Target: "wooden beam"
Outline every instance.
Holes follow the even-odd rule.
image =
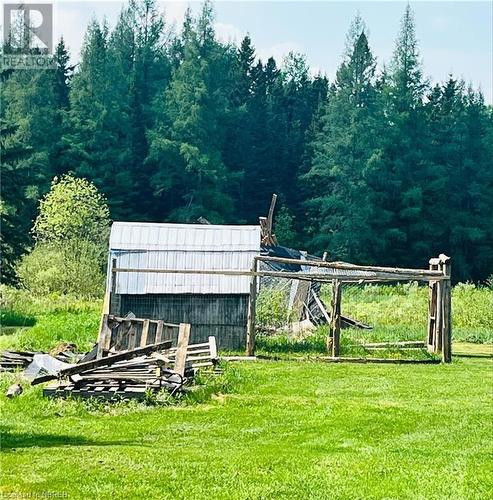
[[[452,360],[452,337],[451,314],[451,269],[450,258],[442,254],[440,255],[442,270],[446,279],[446,280],[442,282],[443,291],[442,304],[442,361],[449,364]]]
[[[142,331],[141,336],[140,345],[143,346],[147,345],[147,340],[149,331],[150,321],[149,319],[145,319],[143,323]]]
[[[437,281],[445,279],[442,273],[438,276],[432,275],[427,277],[420,274],[407,275],[401,274],[396,274],[392,276],[388,273],[378,276],[373,276],[349,275],[343,272],[338,273],[336,272],[330,274],[324,273],[308,273],[296,272],[266,271],[262,270],[254,272],[243,270],[232,270],[228,269],[220,270],[202,270],[180,269],[159,269],[117,268],[114,272],[139,273],[181,274],[210,275],[235,276],[255,276],[276,277],[301,280],[327,282],[331,282],[334,278],[344,283],[357,283],[384,282],[422,280],[428,281],[433,280]]]
[[[331,314],[331,318],[330,327],[332,339],[332,357],[338,357],[340,353],[340,339],[341,317],[341,283],[337,280],[332,281],[332,293]]]
[[[185,372],[187,354],[187,350],[189,342],[190,332],[190,324],[181,323],[179,327],[179,331],[176,354],[175,357],[174,371],[183,377]]]
[[[217,351],[217,347],[216,340],[215,336],[210,336],[208,337],[210,349],[210,357],[213,359],[217,359],[218,356]]]
[[[401,274],[413,276],[434,277],[440,278],[444,275],[439,271],[433,271],[421,269],[402,268],[392,267],[370,266],[357,265],[338,261],[331,262],[307,260],[301,261],[298,259],[285,258],[270,256],[259,256],[255,258],[264,262],[274,262],[324,268],[347,270],[362,271],[378,273]]]
[[[318,296],[316,292],[315,292],[312,287],[311,292],[313,297],[317,305],[317,306],[322,313],[328,325],[331,323],[331,319],[324,305],[321,300]]]
[[[163,342],[142,347],[110,356],[77,364],[59,371],[58,375],[50,375],[39,377],[33,380],[31,384],[34,385],[50,380],[58,378],[67,377],[97,368],[109,366],[117,362],[131,359],[135,357],[151,354],[152,352],[170,349],[172,342],[170,341]]]
[[[276,203],[277,199],[277,194],[273,194],[272,197],[270,206],[267,218],[267,230],[269,235],[273,234],[272,233],[273,221],[273,217]]]
[[[430,352],[435,352],[436,346],[436,333],[437,311],[437,303],[438,281],[430,281],[428,287],[429,288],[428,295],[428,322],[427,337],[426,341],[428,350]],[[431,261],[435,259],[430,259],[430,270],[438,270],[438,265]]]
[[[321,357],[320,359],[325,362],[344,363],[368,363],[391,364],[439,364],[441,360],[435,359],[407,359],[403,358],[399,359],[385,358],[373,358],[339,357]]]
[[[255,339],[256,333],[255,329],[256,313],[257,287],[257,260],[254,258],[252,266],[252,273],[250,281],[250,286],[248,306],[247,327],[247,341],[246,350],[247,356],[253,356],[255,351]]]

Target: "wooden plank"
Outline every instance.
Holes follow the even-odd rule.
[[[143,346],[147,345],[147,340],[149,331],[150,321],[149,319],[145,319],[143,323],[141,338],[140,345]]]
[[[331,319],[324,305],[321,300],[313,289],[311,289],[311,292],[314,299],[318,307],[322,313],[328,325],[331,323]]]
[[[108,335],[107,328],[107,318],[111,311],[111,296],[115,293],[116,287],[116,274],[113,269],[116,269],[117,262],[116,258],[112,258],[112,271],[110,274],[110,287],[106,289],[104,298],[103,303],[102,313],[100,323],[98,339],[98,346],[97,357],[102,357],[103,353],[104,347],[108,343],[106,339]],[[109,334],[111,340],[111,330]]]
[[[358,344],[353,345],[353,347],[358,346],[371,349],[388,348],[397,347],[401,348],[405,347],[410,348],[425,348],[425,341],[398,341],[396,342],[382,342],[378,343]]]
[[[217,359],[217,349],[216,340],[215,336],[209,336],[208,339],[209,339],[210,351],[210,357],[213,359]]]
[[[332,304],[331,319],[330,323],[331,327],[332,345],[332,355],[335,357],[339,356],[340,348],[340,340],[341,318],[341,284],[338,280],[334,280],[332,284]]]
[[[273,219],[274,212],[277,199],[277,194],[273,194],[272,197],[271,202],[268,213],[267,220],[267,227],[266,227],[268,235],[270,236],[272,235]]]
[[[162,341],[162,338],[164,323],[162,320],[159,320],[157,324],[155,342],[158,343]]]
[[[246,354],[249,356],[253,356],[255,351],[255,337],[256,333],[255,329],[256,313],[257,287],[257,278],[255,274],[251,276],[250,282],[250,286],[248,306],[247,327],[247,339]],[[253,274],[257,269],[257,261],[258,260],[254,259],[251,270]]]
[[[258,357],[254,356],[221,356],[220,359],[226,361],[256,361]]]
[[[381,358],[373,358],[339,357],[321,357],[317,358],[325,362],[344,363],[368,363],[391,364],[439,364],[441,360],[433,359],[403,359]]]
[[[179,327],[179,331],[175,362],[174,371],[183,377],[184,375],[186,365],[187,349],[189,341],[190,333],[190,324],[182,323]]]

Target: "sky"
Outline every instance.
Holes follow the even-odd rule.
[[[217,36],[223,40],[240,42],[244,34],[250,34],[258,56],[265,60],[272,55],[279,61],[291,51],[304,53],[313,73],[323,72],[332,80],[341,61],[347,29],[358,10],[368,26],[370,44],[380,66],[390,61],[406,2],[396,1],[307,1],[302,0],[280,1],[250,1],[230,0],[215,2]],[[450,73],[472,83],[475,88],[481,88],[488,103],[493,104],[493,2],[463,1],[410,1],[415,14],[416,30],[425,75],[433,82],[446,80]],[[81,0],[75,1],[59,0],[54,3],[54,30],[55,40],[63,35],[76,61],[82,44],[85,28],[93,16],[99,19],[106,18],[113,27],[123,4],[117,1],[96,2]],[[176,23],[179,29],[188,4],[195,12],[200,9],[200,2],[158,2],[169,23]]]

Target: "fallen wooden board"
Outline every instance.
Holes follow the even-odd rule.
[[[254,356],[222,356],[218,359],[226,361],[256,361],[258,357]]]
[[[349,347],[361,347],[367,349],[386,349],[399,348],[410,349],[425,348],[426,346],[424,341],[403,341],[401,342],[388,342],[360,344],[353,344]]]
[[[321,357],[317,358],[325,362],[342,363],[346,362],[351,363],[369,363],[392,364],[439,364],[442,362],[437,359],[424,359],[420,360],[408,359],[377,358],[364,358],[342,357]]]
[[[129,360],[138,356],[151,354],[152,352],[169,349],[172,344],[171,340],[156,344],[152,344],[103,358],[99,358],[88,362],[80,363],[68,368],[62,370],[56,375],[47,375],[34,379],[31,384],[34,385],[58,378],[66,377],[91,370],[95,368],[109,366],[120,361]]]

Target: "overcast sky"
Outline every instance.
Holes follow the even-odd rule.
[[[217,17],[216,30],[219,37],[225,40],[239,41],[246,33],[250,34],[259,56],[264,59],[273,54],[280,61],[290,50],[304,53],[314,72],[320,70],[332,80],[339,63],[344,47],[345,35],[352,18],[359,11],[367,24],[370,34],[370,45],[380,65],[390,59],[406,2],[396,1],[244,1],[229,1],[215,2]],[[487,102],[493,103],[493,3],[472,1],[461,2],[441,1],[418,1],[410,3],[415,12],[417,37],[424,66],[424,73],[434,81],[443,81],[450,72],[483,89]],[[123,3],[116,1],[102,2],[62,0],[55,3],[55,37],[64,36],[77,61],[85,29],[92,16],[98,19],[106,18],[113,27]],[[165,2],[159,3],[169,23],[176,22],[180,27],[186,7],[190,4],[195,11],[201,7],[199,2]]]

